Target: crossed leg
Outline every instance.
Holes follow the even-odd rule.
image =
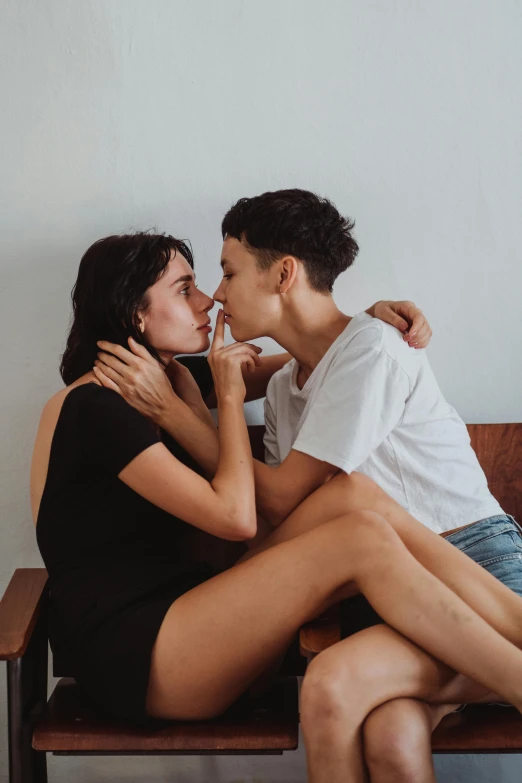
[[[349,780],[354,783],[361,783],[369,778],[372,783],[411,783],[434,783],[431,755],[431,733],[440,720],[462,702],[479,702],[495,700],[497,695],[442,663],[386,625],[380,625],[365,630],[339,642],[316,656],[308,667],[301,690],[301,721],[306,747],[309,779],[311,783],[340,783]]]
[[[432,703],[409,698],[401,698],[390,701],[373,710],[366,719],[363,726],[363,750],[370,777],[371,783],[430,783],[436,783],[433,761],[431,735],[444,717],[455,710],[462,701],[469,703],[482,703],[500,700],[499,696],[461,675],[457,675],[436,695],[437,699],[448,699],[449,703]]]
[[[257,546],[245,554],[239,562],[246,561],[264,550],[319,526],[329,519],[341,514],[369,510],[376,512],[388,522],[417,561],[446,585],[503,636],[518,647],[522,649],[522,598],[462,552],[417,520],[387,494],[374,481],[359,473],[355,472],[349,475],[341,472],[309,496],[276,530],[271,533]]]
[[[248,559],[260,552],[322,523],[327,516],[335,511],[368,508],[379,512],[399,535],[410,551],[422,564],[465,600],[495,628],[518,646],[522,647],[522,602],[520,597],[464,554],[418,522],[370,480],[355,472],[349,476],[341,473],[314,493],[275,531],[243,559]],[[434,704],[406,698],[398,698],[375,709],[365,724],[365,740],[369,766],[376,781],[390,780],[390,770],[396,769],[396,780],[433,781],[433,767],[431,753],[431,733],[443,717],[463,701],[470,702],[501,700],[498,695],[474,681],[453,671],[450,677],[451,690],[447,688],[437,696],[442,703]],[[346,757],[346,738],[342,729],[335,732],[329,724],[324,741],[315,742],[314,734],[321,721],[312,720],[308,734],[310,764],[320,770],[325,779],[334,781],[335,769],[340,770],[343,781],[349,769],[360,766],[361,746],[357,727],[350,761]],[[381,739],[385,728],[389,739],[388,750],[384,752]],[[414,755],[407,737],[417,736]],[[308,671],[304,682],[311,679]]]

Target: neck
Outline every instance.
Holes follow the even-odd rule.
[[[326,352],[351,320],[351,317],[341,312],[330,297],[314,297],[314,301],[307,304],[307,306],[285,312],[278,326],[277,334],[269,335],[274,339],[289,353],[296,359],[305,380],[309,377]],[[313,319],[309,316],[313,312]]]

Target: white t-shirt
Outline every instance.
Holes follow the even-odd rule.
[[[439,533],[491,516],[504,513],[489,491],[486,478],[473,451],[465,424],[443,397],[430,366],[425,351],[410,348],[395,328],[363,313],[354,317],[330,347],[300,390],[297,385],[298,363],[293,359],[273,376],[268,386],[265,404],[265,441],[266,463],[278,466],[293,449],[334,465],[348,473],[356,470],[368,476],[422,523]]]

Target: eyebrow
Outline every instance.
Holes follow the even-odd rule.
[[[220,262],[221,267],[223,268],[225,264],[230,264],[230,261],[228,259],[224,258],[222,258]]]
[[[168,285],[171,287],[179,283],[184,282],[190,282],[193,280],[195,280],[195,276],[189,274],[187,275],[182,276]]]

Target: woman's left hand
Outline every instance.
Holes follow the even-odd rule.
[[[177,398],[163,366],[144,348],[129,337],[130,351],[119,345],[104,341],[96,343],[100,349],[93,371],[102,385],[115,391],[142,414],[161,426],[166,412]]]
[[[389,323],[403,333],[403,339],[412,347],[418,349],[425,348],[430,342],[432,335],[432,330],[422,311],[412,301],[395,301],[383,300],[376,303],[366,311],[372,316]]]

